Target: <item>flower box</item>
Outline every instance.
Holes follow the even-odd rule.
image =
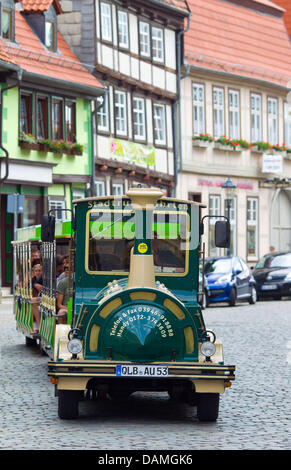
[[[37,144],[39,145],[39,151],[44,152],[49,152],[50,150],[50,149],[49,145],[42,143]]]
[[[207,148],[212,142],[210,141],[198,139],[193,139],[193,147]]]
[[[215,142],[214,144],[214,148],[218,150],[234,152],[238,152],[244,150],[239,146],[234,147],[230,145],[226,145],[219,142]]]
[[[19,145],[22,149],[27,150],[39,150],[39,144],[35,143],[25,142],[27,141],[21,141],[20,139],[19,144]]]

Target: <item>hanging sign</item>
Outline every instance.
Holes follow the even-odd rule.
[[[282,173],[283,171],[283,159],[282,155],[263,154],[262,159],[262,172],[265,173]]]

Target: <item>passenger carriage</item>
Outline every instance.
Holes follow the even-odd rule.
[[[122,197],[109,197],[87,198],[74,201],[75,209],[73,220],[64,237],[60,236],[52,214],[46,218],[42,227],[41,245],[46,282],[41,301],[42,325],[40,331],[40,343],[50,355],[48,373],[56,390],[59,418],[74,418],[78,416],[78,402],[89,392],[122,398],[136,391],[167,391],[171,397],[178,397],[198,406],[198,419],[209,421],[217,420],[220,396],[234,379],[235,366],[224,364],[221,342],[206,327],[198,301],[199,263],[203,222],[201,218],[202,204],[164,197],[158,189],[132,188]],[[55,297],[55,258],[59,245],[70,239],[71,293],[71,307],[68,312],[67,324],[58,324]],[[25,315],[16,309],[17,326],[30,338],[32,319],[25,316],[29,310],[29,294],[25,290],[24,284],[20,283],[16,303],[26,305]],[[220,221],[216,223],[216,246],[226,246],[229,242],[229,221]],[[40,237],[26,241],[23,259],[29,272],[29,245]],[[16,258],[21,242],[15,242]]]

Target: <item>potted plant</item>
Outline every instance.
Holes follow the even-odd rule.
[[[252,151],[256,152],[263,153],[272,149],[272,146],[267,142],[261,141],[257,141],[259,142],[254,142],[252,145]]]
[[[79,143],[76,142],[71,144],[71,150],[72,154],[78,155],[82,155],[83,151],[85,148],[85,146]]]
[[[205,147],[209,147],[207,146],[214,141],[214,138],[207,133],[201,133],[198,135],[193,136],[193,146]]]
[[[25,133],[22,131],[21,131],[19,139],[19,144],[22,149],[31,150],[38,150],[39,148],[39,146],[36,138],[30,133]]]

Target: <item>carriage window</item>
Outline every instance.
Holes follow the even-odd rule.
[[[89,218],[88,237],[88,271],[93,273],[102,272],[129,272],[130,252],[134,244],[135,224],[135,212],[127,211],[120,212],[112,211],[105,212],[101,211],[92,211]],[[187,240],[187,213],[169,213],[155,212],[152,227],[152,245],[155,269],[155,273],[184,273],[186,269],[186,254],[185,243]]]

